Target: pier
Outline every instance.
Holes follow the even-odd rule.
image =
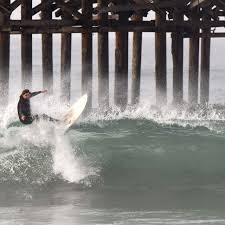
[[[225,27],[225,0],[104,0],[41,0],[38,5],[32,8],[32,0],[0,0],[0,87],[2,94],[1,99],[7,99],[9,90],[10,42],[11,35],[17,34],[21,35],[21,57],[22,87],[31,87],[32,79],[32,35],[42,34],[42,55],[43,87],[53,94],[53,33],[61,34],[61,88],[60,92],[63,99],[69,102],[71,95],[70,91],[71,83],[71,61],[76,59],[71,59],[72,33],[81,33],[81,46],[82,77],[81,81],[82,93],[88,93],[89,97],[88,107],[92,108],[93,50],[93,33],[98,33],[98,101],[100,106],[109,106],[109,32],[115,32],[115,71],[114,104],[123,108],[128,104],[128,65],[132,62],[131,88],[131,104],[135,105],[139,103],[141,87],[140,85],[142,60],[148,60],[142,58],[142,32],[151,32],[155,34],[155,56],[156,105],[167,105],[167,33],[171,34],[172,43],[170,55],[173,61],[173,104],[178,105],[183,104],[183,80],[184,38],[189,38],[189,67],[188,90],[188,103],[193,104],[205,104],[209,103],[210,67],[210,58],[211,38],[225,38],[225,33],[219,32],[214,28]],[[21,20],[11,20],[11,13],[21,6]],[[129,45],[133,45],[132,61],[128,61],[128,53]],[[133,33],[133,40],[130,44],[129,33]],[[40,14],[40,19],[32,19],[36,14]]]

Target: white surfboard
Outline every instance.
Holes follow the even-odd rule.
[[[68,112],[65,116],[64,118],[64,122],[66,126],[66,129],[69,129],[77,120],[80,116],[84,110],[86,106],[88,98],[88,95],[86,94],[84,95],[75,103],[71,106]]]

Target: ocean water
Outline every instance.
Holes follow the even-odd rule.
[[[225,224],[225,110],[224,103],[225,91],[223,85],[225,81],[223,57],[224,51],[222,40],[214,40],[212,44],[212,56],[210,96],[210,105],[206,107],[194,107],[175,108],[169,105],[159,109],[155,104],[154,65],[154,41],[153,36],[144,35],[141,104],[135,107],[128,106],[123,112],[113,105],[114,37],[110,37],[111,46],[110,65],[110,100],[111,104],[109,109],[98,109],[96,96],[97,90],[96,45],[94,52],[94,111],[86,117],[80,118],[79,122],[66,133],[61,125],[44,121],[36,122],[29,126],[24,126],[19,123],[17,117],[16,106],[21,88],[20,80],[21,76],[20,65],[20,36],[14,36],[11,41],[10,100],[8,107],[1,108],[0,129],[0,225],[37,225],[41,224],[58,225],[83,224],[115,224],[119,225],[128,224],[167,224],[171,225],[190,224]],[[35,113],[46,113],[60,119],[66,112],[69,106],[59,102],[57,89],[59,85],[60,63],[60,41],[59,36],[54,36],[54,95],[50,97],[37,96],[32,101],[32,108]],[[81,95],[80,80],[80,36],[76,34],[73,38],[72,83],[72,103]],[[40,36],[34,36],[34,44],[33,67],[34,71],[32,91],[42,89],[41,65]],[[170,42],[168,38],[168,102],[172,102],[172,68],[170,52]],[[188,55],[187,40],[185,40],[185,99],[187,99]],[[96,34],[93,41],[96,44]]]

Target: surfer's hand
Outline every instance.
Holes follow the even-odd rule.
[[[23,115],[22,117],[21,115],[21,119],[24,121],[26,118],[27,117]]]
[[[42,93],[47,93],[48,91],[47,90],[43,90]]]

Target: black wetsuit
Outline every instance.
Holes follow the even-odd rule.
[[[43,114],[44,115],[32,115],[31,110],[30,104],[30,100],[29,99],[25,99],[21,96],[17,106],[18,114],[20,121],[24,124],[30,124],[35,120],[39,120],[40,118],[51,121],[59,121],[57,120],[52,118],[47,115]],[[31,93],[31,97],[33,97],[43,92],[40,91],[39,92],[35,92]],[[22,116],[25,116],[25,120],[22,120]]]

